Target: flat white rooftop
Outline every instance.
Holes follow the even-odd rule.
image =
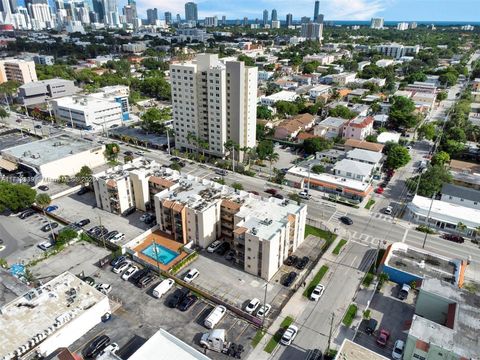
[[[314,174],[312,171],[310,174],[310,179],[318,181],[336,185],[340,187],[345,187],[354,190],[364,192],[368,190],[371,185],[367,182],[363,182],[356,180],[352,179],[325,173],[319,174]],[[309,175],[309,170],[301,167],[296,166],[291,168],[290,168],[287,174],[289,174],[308,179]]]
[[[165,329],[160,329],[132,355],[127,359],[132,360],[169,360],[173,359],[178,360],[210,360],[210,358],[200,352],[169,333]]]
[[[83,112],[92,111],[101,111],[119,107],[117,108],[121,109],[121,104],[116,102],[112,100],[108,100],[105,98],[101,98],[93,96],[80,96],[76,95],[71,97],[65,97],[54,100],[59,108],[67,108],[73,111]]]
[[[99,151],[103,151],[103,146],[94,144],[90,141],[68,135],[67,133],[60,135],[31,142],[6,149],[1,152],[4,158],[12,161],[24,163],[35,166],[39,166],[61,159],[90,150],[92,152]]]
[[[289,91],[280,91],[280,92],[273,94],[269,96],[263,97],[264,99],[268,99],[272,101],[282,101],[280,100],[287,101],[294,101],[299,96],[295,93],[297,92]]]
[[[37,333],[47,337],[53,334],[65,324],[81,315],[91,307],[107,297],[69,272],[65,272],[39,288],[32,289],[22,296],[0,307],[0,327],[2,335],[0,337],[0,355],[5,355],[13,352],[22,345],[28,344],[31,339],[37,337]]]
[[[480,210],[478,209],[470,208],[455,204],[439,200],[433,200],[430,213],[428,218],[456,225],[461,222],[471,229],[474,229],[480,226]],[[408,204],[408,209],[412,212],[426,218],[428,215],[432,199],[416,195],[413,199],[412,202]]]

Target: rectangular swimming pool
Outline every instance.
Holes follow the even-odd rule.
[[[143,254],[164,265],[167,265],[177,257],[181,255],[176,252],[161,245],[157,244],[150,245],[142,251]]]

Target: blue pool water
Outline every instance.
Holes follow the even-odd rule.
[[[157,244],[153,244],[145,248],[142,252],[143,254],[164,265],[167,265],[179,255],[178,253],[163,246]]]

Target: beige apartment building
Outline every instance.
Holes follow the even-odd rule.
[[[235,61],[220,61],[217,54],[198,54],[196,59],[190,62],[175,63],[170,65],[172,104],[172,108],[177,149],[199,149],[212,156],[225,157],[231,151],[223,146],[227,140],[231,140],[238,144],[240,148],[255,146],[256,129],[256,113],[258,68],[245,66],[243,62]],[[244,156],[242,152],[236,156]]]
[[[30,61],[15,59],[9,59],[5,60],[0,60],[0,84],[9,81],[15,81],[24,84],[37,81],[37,76],[34,61]]]
[[[154,161],[138,158],[132,162],[112,168],[97,174],[93,175],[93,185],[95,193],[97,206],[102,209],[116,214],[121,214],[128,209],[132,207],[144,211],[149,211],[154,209],[153,195],[163,190],[168,189],[175,184],[175,179],[179,176],[177,172],[168,168],[163,167]]]
[[[271,279],[286,258],[290,254],[303,242],[307,208],[305,204],[297,205],[288,201],[271,198],[267,199],[242,191],[236,191],[230,187],[207,180],[200,180],[192,176],[184,176],[173,186],[154,195],[157,221],[161,230],[171,235],[175,240],[184,244],[191,243],[204,249],[212,242],[219,239],[229,243],[234,253],[235,262],[247,272],[267,280]]]

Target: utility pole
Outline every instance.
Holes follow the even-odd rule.
[[[167,144],[168,154],[171,155],[170,152],[170,148],[169,133],[169,129],[166,130],[167,138]]]
[[[156,244],[154,239],[152,239],[152,246],[154,247],[155,257],[156,262],[159,275],[161,274],[161,270],[159,264],[158,257],[158,253],[157,244]]]
[[[101,232],[103,245],[104,249],[106,249],[105,239],[105,235],[103,231]],[[101,217],[99,214],[98,216],[100,229],[102,229],[102,226]]]
[[[307,189],[307,193],[309,193],[310,187],[311,171],[312,165],[311,163],[308,167],[308,176]]]
[[[326,352],[328,353],[330,349],[331,345],[331,341],[333,328],[334,317],[334,313],[332,311],[331,317],[329,333],[328,344],[327,350]]]
[[[267,281],[264,286],[265,289],[264,294],[264,299],[263,306],[265,307],[267,303],[266,302],[267,294],[267,290],[269,282]],[[262,318],[262,332],[264,329],[265,315],[265,310],[264,310]]]
[[[435,194],[433,194],[431,200],[429,208],[426,219],[426,224],[429,230],[430,227],[429,224],[429,218],[433,204],[434,200]],[[423,239],[422,249],[426,248],[425,247],[428,234],[428,232],[425,232],[424,241]]]

